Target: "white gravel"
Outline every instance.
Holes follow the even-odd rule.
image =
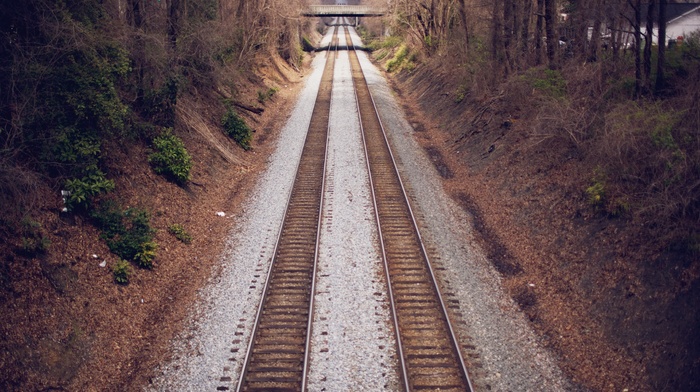
[[[413,130],[403,114],[383,76],[369,60],[364,52],[358,52],[361,64],[388,136],[404,182],[412,199],[412,206],[417,215],[422,216],[422,234],[427,245],[432,250],[434,267],[441,268],[436,272],[441,281],[442,292],[452,299],[458,299],[463,323],[457,325],[463,346],[471,345],[477,348],[464,351],[479,355],[483,370],[473,371],[471,375],[478,387],[495,391],[570,391],[575,389],[564,376],[559,368],[553,355],[542,347],[542,343],[529,325],[525,317],[502,288],[500,277],[473,240],[468,218],[465,213],[443,190],[440,177],[429,159],[413,137]],[[361,42],[353,30],[353,42],[357,44]]]
[[[327,178],[324,205],[309,376],[309,391],[359,391],[398,390],[393,332],[387,307],[385,284],[376,242],[377,237],[359,128],[347,53],[340,53],[337,60],[331,111]],[[413,138],[411,129],[385,81],[363,52],[358,52],[359,58],[400,165],[400,171],[412,197],[414,209],[424,218],[423,236],[436,258],[444,294],[458,300],[463,321],[457,328],[464,345],[477,347],[464,351],[478,356],[482,369],[473,374],[478,387],[498,391],[561,391],[573,389],[561,374],[552,355],[544,349],[513,302],[501,289],[499,276],[472,241],[466,215],[442,190],[439,175]],[[312,64],[313,70],[277,143],[277,148],[246,205],[244,215],[237,218],[222,259],[222,268],[205,289],[187,327],[173,344],[174,359],[160,367],[150,391],[213,391],[220,386],[235,387],[255,314],[305,137],[325,62],[325,53],[318,53]],[[361,42],[352,30],[354,44]],[[328,33],[323,42],[331,41]]]
[[[387,323],[392,319],[386,303],[386,293],[373,208],[361,137],[348,53],[340,52],[336,60],[331,108],[326,187],[324,203],[323,229],[321,233],[319,265],[308,387],[310,391],[362,391],[397,390],[398,380],[395,371],[398,365],[392,357],[395,353],[395,338],[392,327]],[[339,45],[346,45],[342,32],[339,36]]]
[[[297,103],[278,140],[276,150],[270,158],[268,168],[259,180],[253,193],[247,202],[243,216],[232,218],[237,220],[227,244],[227,249],[222,256],[222,269],[201,293],[201,299],[193,311],[190,324],[174,343],[174,360],[161,366],[150,390],[165,391],[213,391],[219,386],[235,386],[261,294],[293,181],[317,94],[326,54],[319,54],[312,62],[313,70],[298,98]],[[221,377],[232,377],[232,382],[221,382]]]

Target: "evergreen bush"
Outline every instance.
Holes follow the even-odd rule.
[[[129,277],[131,274],[131,270],[128,262],[123,260],[119,260],[113,268],[113,276],[117,284],[125,285],[129,283]]]
[[[191,158],[186,149],[181,139],[171,133],[171,130],[167,129],[164,133],[157,137],[153,141],[153,145],[156,151],[151,154],[148,159],[153,167],[155,172],[163,175],[177,183],[183,186],[190,178],[190,172],[192,165]]]
[[[233,109],[229,108],[222,119],[222,124],[225,133],[236,141],[244,150],[248,150],[251,148],[250,143],[252,140],[252,131],[245,122]]]
[[[116,203],[107,200],[91,213],[97,227],[102,231],[101,237],[105,240],[110,250],[122,259],[135,261],[143,268],[152,268],[152,261],[155,257],[157,245],[153,242],[155,231],[150,225],[150,218],[147,211],[140,209],[130,208],[123,211]]]
[[[168,227],[169,233],[173,234],[178,240],[186,244],[191,243],[192,237],[185,229],[183,225],[179,224],[173,224]]]

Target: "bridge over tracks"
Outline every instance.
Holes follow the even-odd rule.
[[[312,5],[302,12],[302,16],[316,17],[365,17],[380,16],[384,15],[386,11],[367,6],[355,5]]]

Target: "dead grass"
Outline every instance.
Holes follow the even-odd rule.
[[[20,222],[25,215],[29,214],[39,205],[41,182],[37,173],[9,163],[0,161],[0,217],[0,230],[6,229],[8,225],[12,226]]]

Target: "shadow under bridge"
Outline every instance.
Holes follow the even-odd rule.
[[[301,13],[303,16],[314,17],[364,17],[383,16],[387,11],[378,9],[369,6],[355,5],[311,5]]]

